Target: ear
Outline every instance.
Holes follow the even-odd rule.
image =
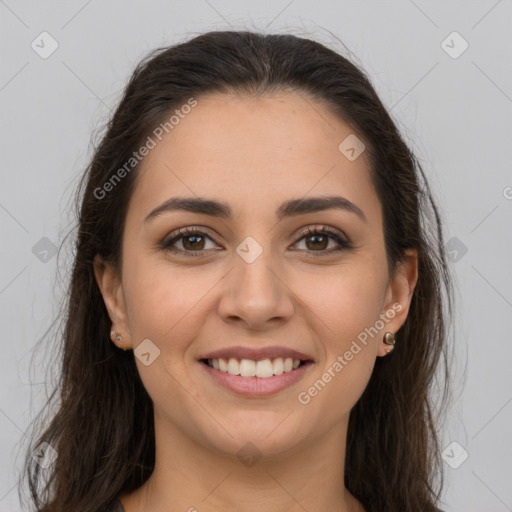
[[[407,317],[418,277],[418,257],[417,250],[413,249],[407,249],[403,260],[398,265],[396,270],[389,283],[386,293],[384,310],[382,312],[388,320],[385,326],[382,330],[377,355],[382,357],[389,353],[390,346],[384,343],[383,339],[386,332],[396,333],[404,323]]]
[[[109,262],[104,261],[98,254],[94,259],[94,270],[96,281],[103,297],[109,316],[112,322],[112,328],[116,330],[123,338],[121,342],[116,342],[117,346],[127,349],[131,347],[130,336],[130,332],[128,324],[128,319],[121,280],[118,270]]]

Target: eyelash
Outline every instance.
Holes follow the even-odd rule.
[[[322,226],[321,228],[315,227],[309,227],[301,233],[299,238],[296,243],[307,237],[317,235],[327,235],[339,244],[339,247],[333,249],[317,251],[311,250],[307,250],[307,252],[316,254],[318,256],[325,256],[345,250],[349,250],[353,248],[353,244],[349,240],[344,238],[334,229],[327,226]],[[171,235],[171,237],[163,240],[159,243],[159,248],[164,251],[170,252],[192,257],[202,256],[204,252],[208,251],[207,249],[192,251],[184,250],[173,247],[176,242],[183,238],[194,235],[204,236],[217,243],[213,238],[196,228],[191,227],[181,228]]]

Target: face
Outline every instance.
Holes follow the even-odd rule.
[[[371,181],[366,152],[351,160],[337,146],[354,132],[317,101],[294,92],[252,99],[217,94],[198,98],[198,102],[145,158],[128,209],[123,236],[121,273],[97,259],[95,273],[115,329],[123,335],[124,345],[135,349],[135,361],[142,380],[154,404],[156,423],[209,449],[233,455],[250,440],[262,454],[273,455],[310,446],[333,427],[346,424],[350,411],[367,385],[377,357],[386,355],[385,332],[396,332],[405,320],[416,279],[416,261],[413,254],[394,276],[389,276],[384,243],[381,205]],[[223,349],[229,372],[237,373],[240,359],[245,372],[278,373],[288,357],[302,361],[299,367],[268,378],[236,376],[210,367],[203,359]],[[158,208],[172,198],[200,198],[222,203],[224,216],[210,208],[200,212],[183,209]],[[336,196],[342,199],[325,210],[307,200]],[[210,363],[217,367],[218,354]]]

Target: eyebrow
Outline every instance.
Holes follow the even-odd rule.
[[[344,197],[338,196],[324,196],[322,197],[317,197],[294,199],[285,202],[276,210],[276,217],[280,220],[299,215],[323,211],[331,209],[338,209],[353,213],[359,217],[366,223],[368,222],[364,212],[356,205]],[[211,199],[207,199],[198,197],[175,197],[169,199],[151,211],[145,218],[144,222],[148,222],[166,212],[181,211],[186,211],[199,214],[203,214],[221,218],[231,218],[233,213],[231,207],[226,203]]]

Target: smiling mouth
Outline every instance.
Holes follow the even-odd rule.
[[[304,365],[313,364],[312,360],[304,360],[289,358],[279,358],[268,358],[256,361],[248,359],[227,358],[201,359],[200,361],[210,367],[220,372],[235,376],[250,378],[256,377],[262,379],[264,379],[292,372]]]

